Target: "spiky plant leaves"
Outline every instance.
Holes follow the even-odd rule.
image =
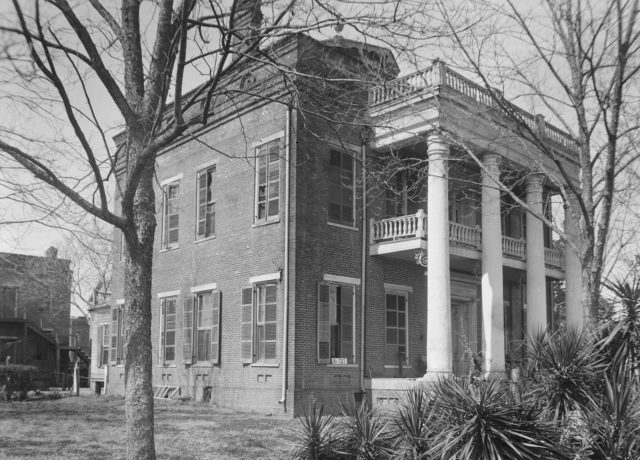
[[[611,367],[624,367],[636,372],[640,367],[640,275],[635,271],[630,278],[604,284],[617,298],[621,307],[618,318],[614,320],[612,325],[608,327],[601,344],[611,354]]]
[[[300,419],[300,423],[298,428],[294,433],[294,448],[292,454],[293,458],[308,460],[327,460],[340,458],[340,448],[342,441],[335,418],[331,415],[324,415],[324,407],[313,402]]]
[[[388,428],[388,422],[372,407],[368,403],[367,399],[363,398],[359,405],[353,401],[346,404],[339,402],[343,415],[341,426],[343,433],[343,451],[351,458],[359,460],[371,460],[384,459],[389,457],[393,454],[394,436]]]
[[[428,458],[428,452],[430,444],[430,440],[433,436],[435,427],[432,421],[434,414],[434,400],[427,395],[424,387],[418,385],[408,389],[405,394],[398,411],[394,414],[393,421],[393,432],[396,438],[398,451],[396,455],[400,458],[416,460],[424,459]]]
[[[506,384],[498,379],[492,379],[470,383],[462,379],[450,378],[440,378],[433,386],[433,392],[436,403],[438,432],[434,437],[429,454],[433,459],[475,459],[479,460],[512,459],[530,460],[544,458],[569,459],[568,455],[557,443],[557,434],[552,425],[537,421],[537,412],[533,405],[517,402],[511,395]]]
[[[640,458],[640,395],[632,380],[633,376],[623,368],[613,372],[605,378],[606,388],[605,396],[599,400],[592,400],[590,409],[586,416],[588,437],[586,448],[583,452],[591,459],[600,460],[630,460]]]
[[[529,387],[533,397],[541,404],[544,411],[548,417],[557,422],[565,420],[567,415],[577,410],[584,410],[588,405],[591,395],[598,393],[603,373],[607,366],[601,355],[593,338],[585,332],[570,328],[553,334],[541,333],[530,337],[528,345],[529,349],[528,372]]]

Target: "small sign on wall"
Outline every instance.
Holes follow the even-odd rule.
[[[331,358],[331,364],[338,364],[340,365],[347,364],[347,358]]]

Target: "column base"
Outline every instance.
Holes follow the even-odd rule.
[[[427,371],[421,379],[424,382],[435,382],[442,378],[448,378],[453,376],[454,375],[452,371]]]
[[[484,372],[483,374],[485,379],[509,380],[510,380],[506,370],[494,370],[496,371],[492,371]]]

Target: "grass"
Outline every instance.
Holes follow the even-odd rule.
[[[15,459],[21,458],[38,459],[116,459],[125,457],[124,399],[115,397],[80,396],[53,400],[43,400],[19,402],[0,402],[0,458]],[[156,401],[155,417],[156,451],[159,459],[288,459],[292,444],[292,431],[298,421],[278,417],[236,412],[215,406],[173,401]]]

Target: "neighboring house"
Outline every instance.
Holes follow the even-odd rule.
[[[56,373],[66,371],[69,361],[71,279],[70,260],[57,258],[57,249],[51,246],[44,257],[7,253],[0,253],[0,362],[5,363],[32,365],[37,367],[45,374],[52,376]]]
[[[468,374],[474,354],[487,372],[503,375],[524,356],[521,345],[525,333],[550,324],[552,282],[567,278],[569,286],[581,277],[577,260],[551,248],[552,235],[539,220],[532,218],[496,187],[491,177],[508,176],[519,196],[532,207],[549,216],[549,198],[559,192],[542,174],[553,174],[557,167],[538,156],[532,145],[509,135],[509,122],[492,105],[486,91],[439,62],[415,75],[396,79],[398,70],[389,50],[338,38],[321,42],[299,33],[280,41],[270,51],[300,72],[332,77],[332,83],[297,76],[299,110],[281,103],[291,96],[287,83],[265,65],[240,65],[224,89],[241,94],[233,101],[218,96],[214,120],[204,129],[176,143],[157,157],[158,222],[154,255],[152,339],[154,350],[154,386],[178,387],[182,395],[244,409],[300,414],[311,400],[329,404],[366,393],[376,405],[397,401],[399,390],[423,377],[432,378],[443,373]],[[126,316],[121,234],[115,233],[113,291],[92,308],[93,382],[116,394],[124,392],[123,325]],[[576,156],[566,134],[523,110],[522,114],[562,155],[563,167],[577,175]],[[373,171],[416,158],[425,160],[420,172],[399,168],[384,181]],[[464,139],[485,165],[484,173],[461,149],[447,143],[447,133]],[[321,111],[342,111],[344,124],[330,123]],[[567,304],[576,309],[576,290],[567,291]]]

